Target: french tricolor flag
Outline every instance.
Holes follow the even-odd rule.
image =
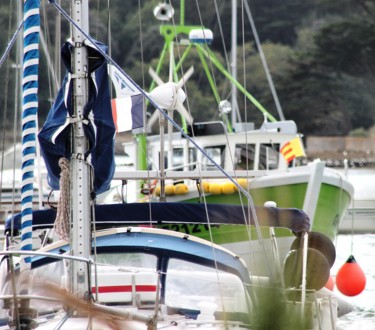
[[[136,95],[129,95],[129,96],[112,99],[112,114],[116,129],[117,132],[121,132],[130,131],[134,129],[144,127],[143,115],[144,103],[144,98],[142,94]]]

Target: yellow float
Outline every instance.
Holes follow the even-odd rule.
[[[227,195],[235,193],[236,189],[236,186],[231,182],[225,182],[221,184],[221,189],[222,193]]]
[[[217,183],[210,183],[209,186],[209,193],[215,195],[220,195],[222,192],[221,184]]]
[[[174,185],[174,193],[177,195],[182,195],[187,194],[189,190],[187,185],[182,183]]]
[[[247,190],[249,188],[249,184],[248,179],[244,178],[241,178],[237,180],[237,183],[243,188]],[[237,186],[236,189],[237,190],[238,190]]]
[[[165,188],[165,194],[166,196],[170,196],[174,195],[174,186],[172,185],[166,185]],[[160,196],[161,190],[161,188],[159,184],[155,189],[155,194],[156,196]]]

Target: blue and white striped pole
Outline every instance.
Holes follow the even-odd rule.
[[[32,210],[33,194],[34,172],[34,161],[36,154],[37,117],[38,101],[38,80],[39,48],[40,16],[39,14],[40,0],[24,0],[24,51],[23,60],[22,99],[22,188],[21,192],[22,214],[22,223],[21,250],[28,251],[32,251]],[[31,260],[30,256],[21,258],[21,269],[29,269]]]

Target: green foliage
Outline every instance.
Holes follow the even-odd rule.
[[[334,22],[321,28],[319,32],[315,35],[316,52],[315,56],[318,60],[320,65],[323,65],[333,71],[346,73],[355,76],[362,76],[368,74],[374,74],[375,70],[375,37],[373,32],[375,29],[375,23],[356,19],[350,20],[343,20],[338,22]]]
[[[369,129],[375,122],[375,96],[373,92],[375,67],[375,3],[371,0],[314,0],[302,1],[254,0],[249,3],[251,10],[278,96],[286,118],[295,120],[301,132],[305,134],[328,135],[345,135],[357,128]],[[153,8],[161,1],[99,0],[90,3],[90,32],[96,39],[110,44],[112,57],[131,75],[138,84],[148,90],[151,82],[148,73],[149,67],[156,68],[163,44],[159,31],[160,22],[153,17]],[[274,116],[278,116],[266,77],[254,44],[253,34],[242,3],[238,0],[238,79],[261,104]],[[212,48],[225,66],[230,53],[224,53],[230,49],[231,1],[221,0],[201,0],[185,2],[185,24],[203,25],[213,30],[214,36]],[[190,109],[195,120],[200,121],[220,118],[212,92],[196,53],[192,51],[182,67],[185,72],[192,64],[196,70],[187,85],[188,100],[186,104]],[[43,31],[49,32],[45,36],[52,60],[69,32],[69,26],[63,19],[61,28],[62,34],[60,41],[55,31],[56,13],[52,6],[43,3],[42,18]],[[4,50],[17,25],[16,11],[9,6],[15,6],[15,1],[1,1],[0,6],[0,25],[4,32],[0,36],[0,44]],[[40,121],[42,124],[50,105],[50,100],[54,97],[45,86],[49,84],[44,55],[40,65],[41,76],[40,85]],[[0,80],[0,87],[3,92],[1,100],[1,114],[14,108],[15,77],[13,69],[9,69],[9,81]],[[250,102],[239,95],[238,99],[242,120],[253,121],[258,125],[263,121],[263,116]],[[212,72],[221,99],[229,98],[231,91],[228,81],[213,67]],[[16,62],[16,53],[13,49],[7,62],[0,68],[2,77],[6,77],[6,69]],[[179,1],[172,1],[175,10],[174,21],[177,25],[180,18]],[[168,75],[168,58],[166,58],[161,75],[165,81]],[[65,9],[69,11],[69,2],[61,2]],[[176,51],[176,59],[184,51],[180,48],[180,53]],[[57,40],[57,48],[51,45]],[[62,76],[66,70],[62,67]]]
[[[349,136],[356,137],[368,137],[368,131],[361,127],[355,129],[350,132],[349,131]]]

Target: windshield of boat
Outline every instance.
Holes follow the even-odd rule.
[[[278,168],[279,154],[279,144],[259,144],[259,154],[258,161],[256,161],[257,157],[256,152],[256,145],[249,143],[247,144],[236,144],[235,151],[235,170],[261,170],[276,169]]]
[[[219,164],[223,169],[225,165],[225,154],[226,146],[222,145],[216,145],[218,146],[213,146],[205,147],[204,149],[207,154],[210,158],[209,160],[207,157],[203,158],[203,169],[206,170],[215,170],[217,169],[213,162],[212,163],[210,159],[211,159],[217,164]]]
[[[196,167],[197,157],[197,153],[196,149],[192,148],[189,148],[188,151],[187,160],[185,160],[184,152],[184,148],[173,148],[172,158],[172,162],[170,165],[168,157],[165,157],[165,164],[166,168],[171,169],[178,171],[189,170],[194,170]]]
[[[218,318],[222,318],[224,314],[247,314],[248,310],[247,299],[247,293],[240,278],[234,274],[184,260],[169,258],[168,262],[159,260],[157,256],[147,253],[131,252],[129,253],[101,253],[96,256],[96,263],[92,266],[91,279],[91,286],[94,299],[103,304],[136,306],[140,308],[147,308],[155,305],[157,298],[161,297],[161,302],[172,313],[184,313],[188,311],[193,312],[188,315],[193,318],[203,313],[207,313]],[[48,282],[56,285],[56,290],[64,290],[68,284],[68,274],[71,266],[69,261],[60,260],[55,262],[50,262],[39,267],[34,268],[31,273],[31,282],[34,286],[30,293],[36,295],[48,296],[52,294],[45,291],[44,284]],[[61,302],[57,301],[53,302],[33,299],[31,304],[40,314],[48,313],[61,307]]]
[[[209,267],[178,259],[170,259],[168,265],[168,269],[165,286],[165,306],[180,309],[196,310],[201,311],[209,306],[213,309],[211,313],[220,312],[229,313],[234,312],[247,313],[246,297],[246,293],[243,285],[240,279],[235,275]]]

